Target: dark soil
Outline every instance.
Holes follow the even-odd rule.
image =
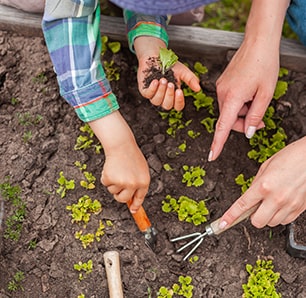
[[[188,137],[186,128],[177,131],[175,138],[167,135],[168,122],[162,119],[158,110],[138,94],[136,79],[136,59],[126,48],[112,58],[120,68],[120,80],[112,83],[121,106],[121,111],[132,128],[139,144],[149,163],[152,181],[144,206],[155,228],[159,231],[157,250],[155,254],[146,247],[143,234],[139,232],[126,205],[117,203],[99,182],[105,155],[95,153],[94,149],[74,150],[77,137],[82,133],[79,129],[83,125],[69,105],[59,96],[56,78],[42,38],[28,38],[0,31],[0,127],[1,137],[0,184],[9,176],[12,184],[22,188],[21,198],[26,202],[27,212],[20,239],[16,242],[2,237],[0,260],[0,297],[63,298],[71,297],[75,298],[82,293],[87,297],[108,297],[107,281],[103,257],[104,252],[114,250],[119,251],[124,294],[126,298],[155,297],[161,285],[169,288],[177,282],[180,275],[192,277],[193,297],[229,298],[242,296],[242,284],[247,282],[246,264],[255,264],[257,259],[272,258],[276,270],[281,275],[277,288],[283,297],[301,298],[306,297],[306,260],[292,257],[285,251],[286,227],[255,229],[248,220],[220,235],[207,237],[195,253],[200,259],[196,262],[181,262],[183,255],[175,253],[177,246],[170,242],[168,238],[204,230],[204,224],[199,226],[179,221],[175,213],[165,213],[161,211],[162,201],[168,193],[175,198],[185,195],[197,201],[209,199],[206,203],[210,213],[208,220],[216,220],[239,196],[241,191],[234,180],[241,172],[248,178],[256,174],[259,166],[256,162],[248,159],[249,143],[242,134],[232,133],[220,158],[212,163],[206,162],[212,138],[200,121],[211,115],[204,109],[196,111],[191,98],[187,98],[182,121],[193,120],[187,128],[201,133],[199,138],[193,139]],[[284,116],[282,124],[288,136],[288,144],[306,134],[306,74],[290,72],[286,79],[292,82],[286,95],[277,102],[276,110]],[[71,222],[71,214],[65,207],[77,202],[84,194],[100,201],[103,207],[102,212],[92,216],[86,228]],[[210,71],[201,78],[203,90],[206,94],[215,98],[215,81],[225,67],[203,57],[194,57],[195,61],[180,58],[191,66],[196,61],[202,62]],[[182,165],[201,166],[206,170],[205,183],[199,187],[187,187],[182,182]],[[75,236],[75,232],[92,233],[97,229],[100,219],[106,226],[104,236],[85,250]],[[97,178],[96,189],[87,190],[79,185],[84,176],[75,165],[75,160],[87,164],[87,170]],[[75,179],[76,189],[69,191],[63,200],[56,192],[60,170],[69,179]],[[24,272],[25,278],[22,282],[23,290],[9,291],[7,287],[17,270]],[[79,281],[79,272],[74,269],[74,264],[93,260],[93,271]],[[5,201],[4,228],[6,219],[15,209]],[[186,153],[179,152],[178,146],[186,141],[187,146]],[[306,221],[305,213],[298,223],[305,227]],[[162,166],[169,163],[173,171],[165,171]],[[107,220],[114,224],[108,226]],[[217,103],[215,109],[217,115]]]
[[[147,62],[148,68],[144,71],[145,75],[145,78],[143,82],[144,84],[144,88],[148,88],[151,82],[155,79],[159,80],[163,78],[167,79],[168,82],[172,82],[174,85],[176,90],[177,88],[177,81],[171,68],[167,69],[164,74],[163,74],[159,65],[159,61],[158,58],[154,57],[150,57]]]
[[[301,216],[294,222],[294,226],[295,238],[297,244],[300,245],[304,246],[306,251],[306,233],[305,216]]]

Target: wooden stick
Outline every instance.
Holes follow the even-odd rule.
[[[109,291],[109,297],[112,298],[124,298],[123,293],[121,277],[120,270],[120,266],[119,253],[116,251],[108,251],[103,254],[105,265]]]

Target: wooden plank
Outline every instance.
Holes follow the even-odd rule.
[[[234,51],[238,49],[243,39],[243,33],[231,32],[227,31],[210,29],[191,26],[178,26],[170,25],[168,30],[170,41],[168,46],[180,55],[198,57],[205,57],[216,60],[217,62],[224,63],[228,57],[231,57]],[[41,23],[42,15],[23,12],[19,10],[2,5],[0,5],[0,30],[10,31],[22,34],[28,36],[42,36]],[[281,65],[296,71],[306,72],[306,48],[298,42],[293,40],[283,39],[281,43],[280,53]],[[121,42],[127,44],[125,25],[122,18],[105,16],[101,15],[101,34],[106,35],[110,38]]]

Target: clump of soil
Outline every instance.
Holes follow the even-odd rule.
[[[176,78],[175,78],[173,70],[170,68],[166,70],[164,74],[162,72],[160,65],[160,61],[158,57],[150,57],[147,62],[148,67],[144,72],[146,76],[143,82],[144,84],[144,88],[148,88],[151,82],[155,79],[159,80],[163,78],[167,79],[168,82],[172,82],[174,85],[176,90],[178,87]]]

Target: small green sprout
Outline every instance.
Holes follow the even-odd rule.
[[[14,241],[18,241],[20,237],[22,229],[22,225],[25,219],[26,215],[26,205],[20,195],[22,189],[18,186],[13,186],[10,182],[10,176],[6,176],[4,182],[0,184],[0,193],[4,200],[9,202],[12,205],[13,213],[7,216],[5,223],[6,227],[4,233],[4,238],[13,240]]]
[[[8,287],[7,287],[9,291],[16,291],[20,289],[23,291],[24,289],[21,284],[22,282],[25,278],[24,273],[21,271],[17,271],[13,277],[13,279],[8,283]]]
[[[96,178],[93,174],[87,171],[85,171],[87,167],[87,165],[85,164],[81,164],[81,162],[79,161],[77,161],[74,163],[76,167],[78,167],[83,174],[86,180],[82,180],[80,181],[80,185],[86,189],[90,190],[95,188],[95,184]]]
[[[275,89],[273,98],[277,100],[278,99],[287,93],[288,89],[288,83],[287,81],[279,80],[278,81]],[[279,73],[279,78],[284,77],[282,76],[288,75],[289,71],[288,70],[284,68],[280,68]]]
[[[189,262],[192,264],[193,264],[199,260],[199,257],[195,255],[196,256],[192,256],[189,258]]]
[[[187,134],[190,138],[194,139],[200,136],[200,132],[196,132],[192,130],[188,130],[187,133]]]
[[[161,61],[161,66],[162,74],[164,75],[168,69],[170,69],[178,60],[178,56],[170,49],[164,48],[160,48],[159,57],[160,63]]]
[[[172,171],[173,169],[170,164],[167,163],[163,165],[163,167],[165,171]]]
[[[103,64],[106,76],[109,81],[118,81],[120,78],[120,71],[119,67],[115,66],[115,64],[114,60],[109,61],[111,62],[105,61],[104,60]]]
[[[79,295],[78,296],[77,298],[85,298],[85,294],[82,293]]]
[[[82,196],[84,197],[79,198],[78,202],[79,203],[66,206],[66,209],[71,211],[72,223],[77,222],[75,223],[79,223],[83,221],[85,225],[89,222],[91,214],[91,213],[98,214],[101,212],[102,208],[101,203],[97,200],[92,201],[92,199],[87,195]]]
[[[95,143],[94,137],[94,133],[88,123],[87,123],[82,126],[78,129],[84,134],[78,136],[76,142],[75,147],[74,145],[74,150],[85,150],[89,148],[94,147],[95,151],[95,153],[100,154],[101,152],[102,146],[99,142]]]
[[[256,261],[255,267],[249,264],[246,265],[246,270],[249,274],[248,283],[242,285],[243,292],[244,290],[243,298],[260,297],[264,298],[269,297],[277,298],[281,297],[281,293],[277,293],[275,286],[280,278],[280,273],[273,271],[274,267],[272,260],[260,260],[260,259]]]
[[[213,133],[214,131],[215,122],[217,121],[217,118],[206,117],[206,118],[201,121],[200,123],[204,125],[208,133]]]
[[[83,272],[87,275],[92,272],[93,268],[93,263],[91,259],[86,262],[82,263],[84,262],[79,261],[78,263],[74,264],[74,269],[79,272],[79,279],[80,281],[84,279],[86,277],[83,274]]]
[[[178,148],[181,152],[185,152],[187,147],[186,141],[183,142],[183,143],[178,146]]]
[[[83,231],[77,231],[75,234],[75,238],[81,241],[83,248],[86,249],[90,244],[94,242],[95,238],[95,235],[92,233],[88,233],[83,235]]]
[[[30,241],[28,245],[28,249],[30,250],[34,250],[35,249],[37,245],[37,241],[39,241],[35,238],[31,240]]]
[[[189,120],[184,123],[183,120],[183,115],[182,111],[177,111],[173,109],[169,111],[171,112],[159,112],[159,113],[163,120],[164,119],[168,119],[168,123],[169,127],[166,132],[167,132],[167,134],[173,137],[175,137],[177,131],[186,127],[193,121],[191,120]]]
[[[184,165],[183,168],[184,172],[185,171],[183,175],[182,182],[187,184],[187,187],[189,187],[193,186],[198,187],[204,184],[204,179],[202,178],[206,175],[206,171],[203,168],[198,166],[194,167],[195,166],[190,166]]]
[[[173,297],[173,294],[181,296],[179,297],[191,298],[193,295],[193,285],[191,285],[192,279],[190,276],[179,276],[178,281],[178,283],[173,284],[171,289],[168,289],[164,286],[160,287],[160,288],[157,294],[157,298],[169,298]]]
[[[196,227],[197,226],[207,221],[207,217],[206,217],[209,213],[204,200],[198,202],[186,196],[180,196],[178,200],[168,194],[162,202],[162,211],[166,213],[172,212],[176,212],[180,221],[185,221],[189,223],[193,223]]]
[[[62,170],[59,174],[60,175],[59,179],[57,181],[59,185],[59,188],[55,191],[62,197],[60,198],[64,198],[65,197],[68,190],[73,190],[75,187],[75,181],[73,180],[67,180],[64,175]]]
[[[194,70],[195,70],[197,74],[202,74],[202,75],[207,73],[208,71],[207,67],[202,64],[201,62],[197,61],[194,64]]]
[[[245,180],[244,174],[239,174],[235,179],[236,184],[241,186],[241,194],[245,193],[248,188],[249,188],[255,177],[255,176],[250,177],[249,179]]]

